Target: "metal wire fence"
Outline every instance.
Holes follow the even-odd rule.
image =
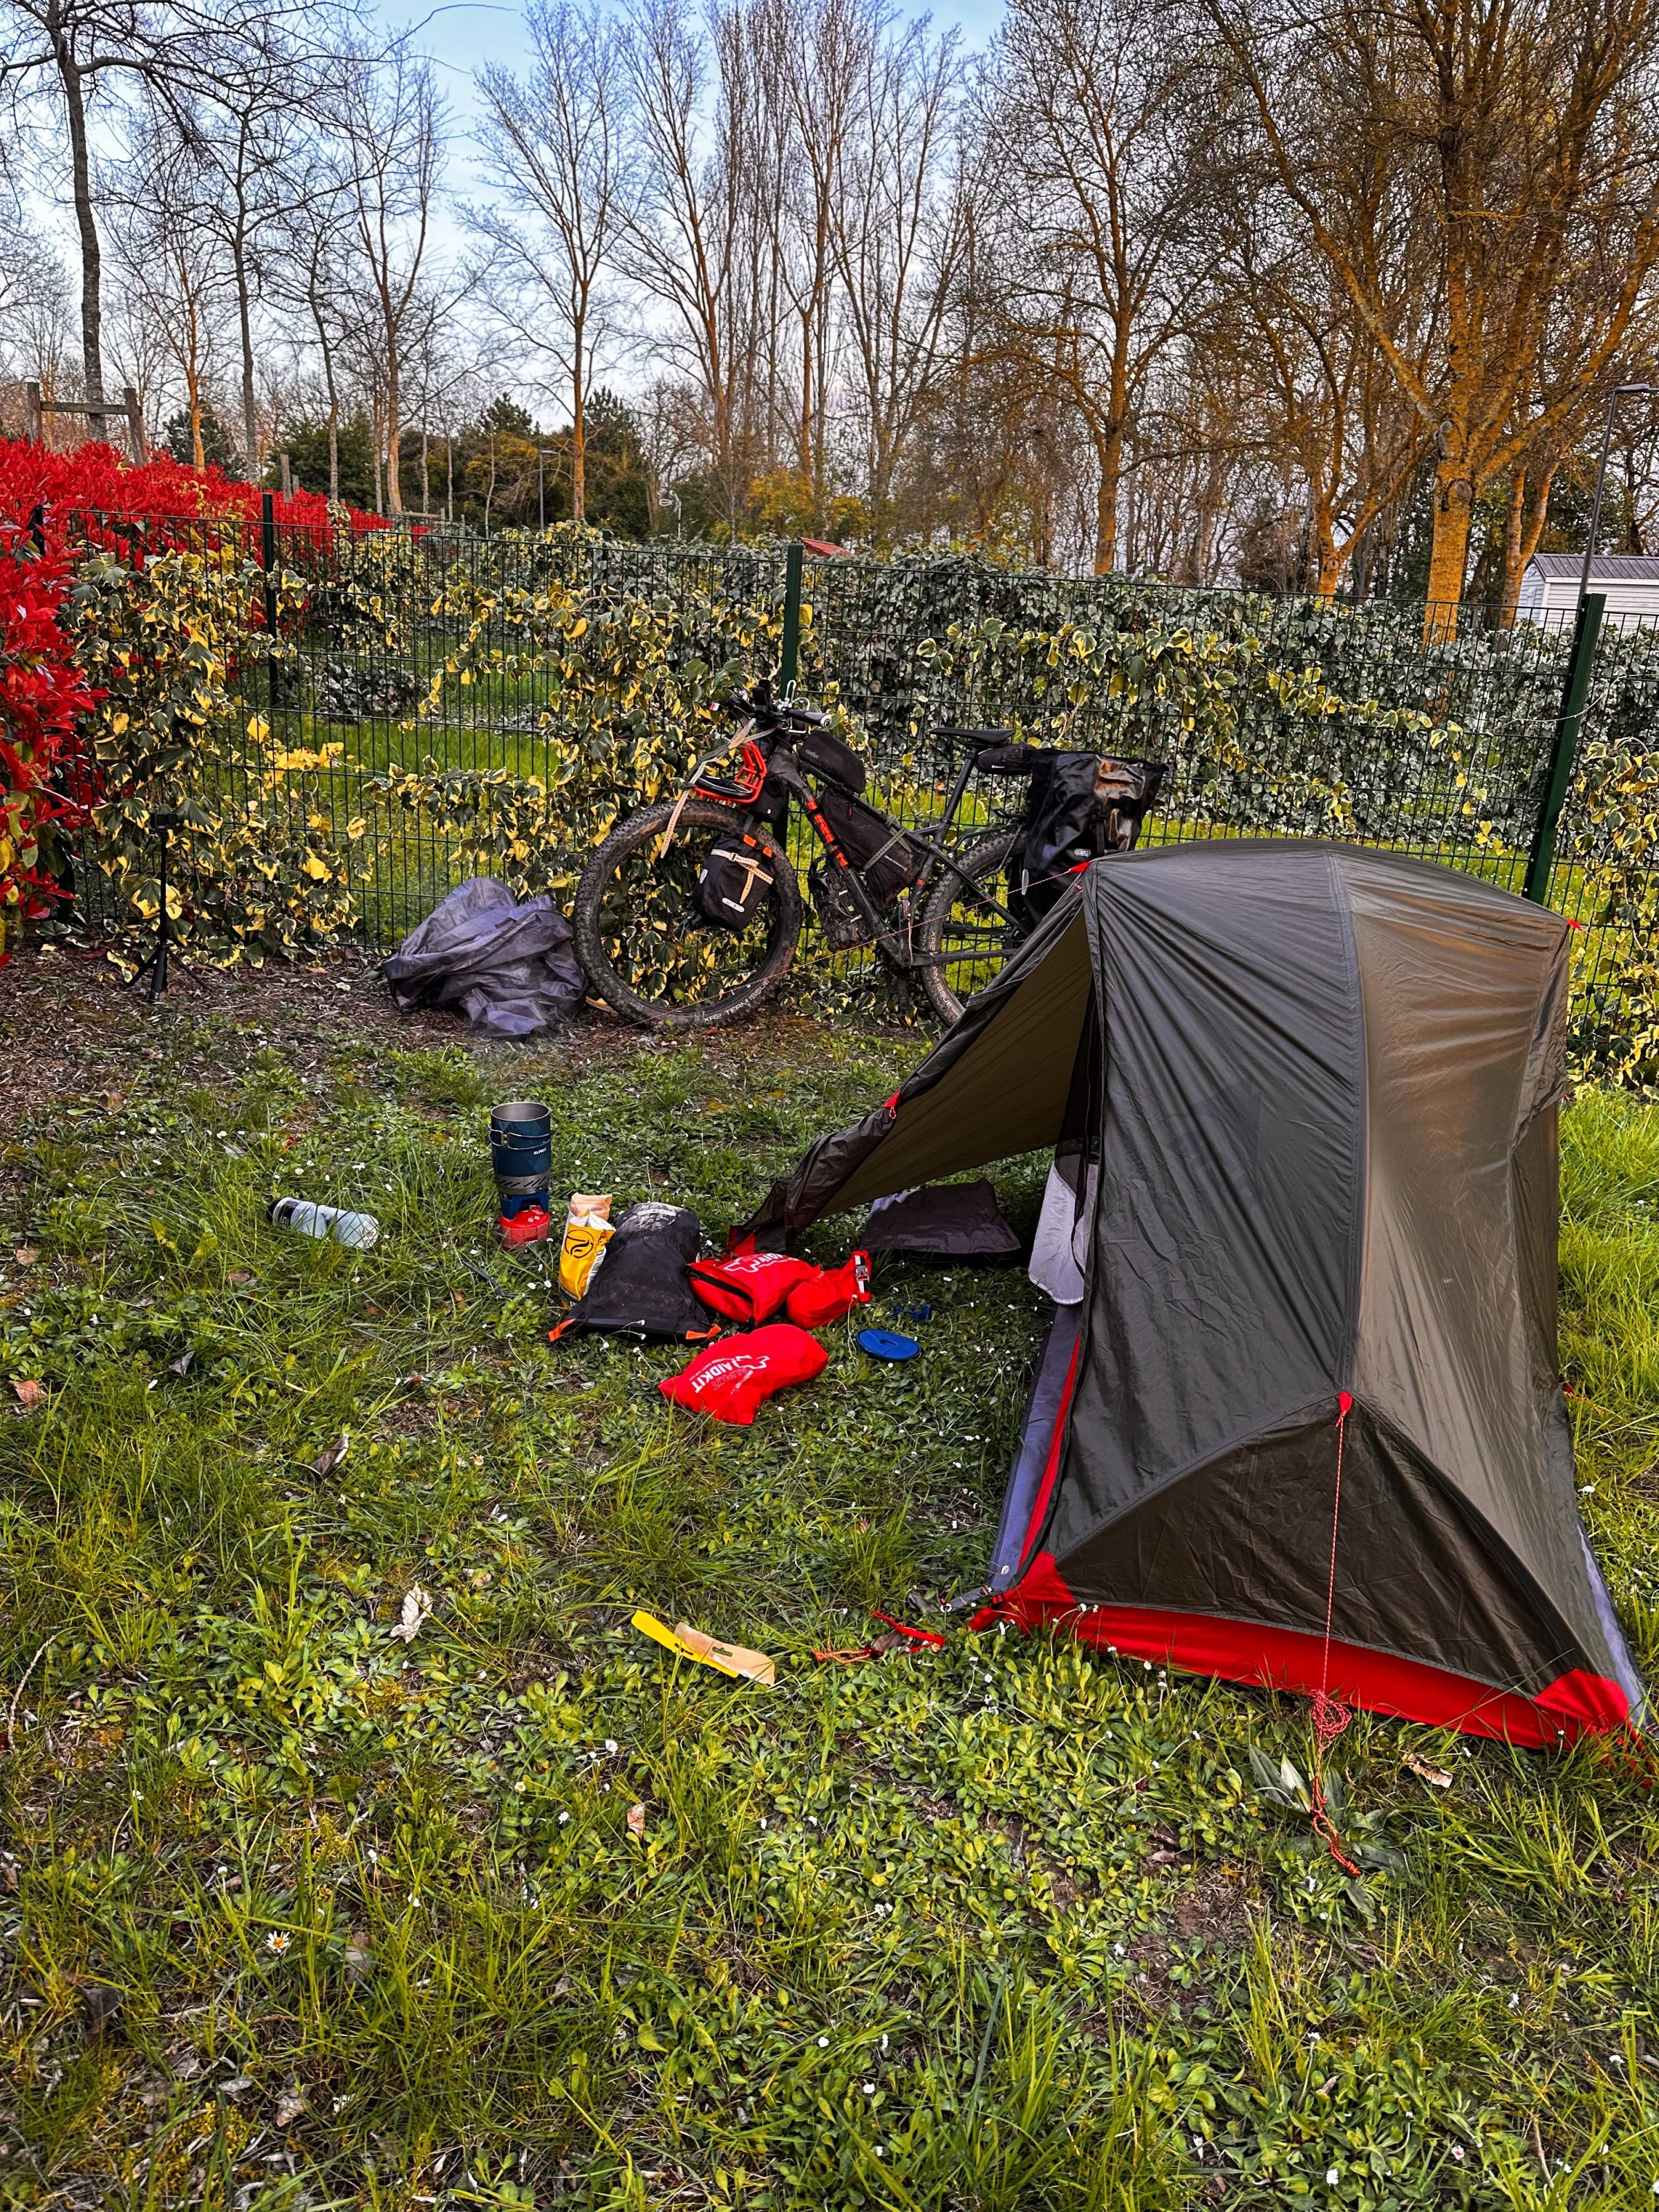
[[[1610,1009],[1649,951],[1631,898],[1632,853],[1612,838],[1595,774],[1644,744],[1659,700],[1659,627],[1609,623],[1580,655],[1582,701],[1565,732],[1575,769],[1550,805],[1574,646],[1573,611],[1504,627],[1482,608],[1329,603],[1127,580],[1056,578],[953,554],[890,562],[796,556],[798,619],[787,550],[627,543],[565,530],[484,538],[445,527],[368,534],[223,520],[81,515],[72,527],[86,558],[141,566],[173,556],[244,590],[249,617],[229,672],[225,745],[198,755],[200,772],[230,790],[270,785],[300,762],[305,797],[346,861],[363,938],[387,946],[477,863],[439,805],[392,807],[389,780],[422,778],[434,793],[543,785],[544,879],[568,884],[597,831],[708,748],[720,684],[775,672],[797,625],[801,690],[839,702],[853,719],[877,794],[902,826],[936,816],[959,761],[941,725],[1001,725],[1041,744],[1162,759],[1167,776],[1148,835],[1154,842],[1244,834],[1331,836],[1417,854],[1539,893],[1587,926],[1577,983]],[[1018,803],[1018,787],[988,778],[969,786],[964,823],[979,827]],[[836,972],[859,975],[859,956],[842,956]]]

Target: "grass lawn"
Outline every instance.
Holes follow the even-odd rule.
[[[878,1316],[931,1302],[914,1365],[876,1368],[837,1329],[828,1374],[732,1431],[670,1410],[653,1386],[684,1355],[593,1341],[550,1347],[547,1254],[502,1254],[494,1239],[483,1107],[527,1092],[553,1103],[556,1184],[690,1202],[716,1237],[811,1135],[886,1093],[920,1041],[780,1017],[704,1046],[663,1051],[591,1026],[541,1054],[476,1048],[447,1027],[398,1027],[358,969],[175,994],[154,1018],[50,960],[0,978],[0,1048],[15,1073],[43,1066],[1,1166],[0,1410],[0,2203],[45,2207],[893,2207],[893,2212],[1118,2212],[1170,2206],[1630,2208],[1659,2194],[1659,1812],[1641,1765],[1592,1747],[1551,1759],[1359,1717],[1337,1748],[1352,1830],[1397,1851],[1400,1868],[1353,1885],[1255,1784],[1250,1749],[1306,1765],[1304,1707],[1007,1633],[852,1668],[816,1665],[811,1647],[864,1642],[872,1604],[920,1620],[982,1571],[1042,1319],[1021,1273],[884,1273]],[[1588,1522],[1644,1662],[1659,1670],[1659,1110],[1591,1094],[1568,1117],[1563,1317]],[[774,1690],[674,1662],[629,1626],[636,1605],[775,1653]],[[288,1191],[367,1205],[386,1229],[368,1255],[273,1233],[264,1207]],[[1030,1218],[1042,1163],[998,1171],[1010,1211]],[[434,1608],[410,1644],[388,1633],[416,1583]],[[1401,1765],[1408,1749],[1451,1772],[1442,1791]]]

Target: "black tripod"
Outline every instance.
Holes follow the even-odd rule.
[[[159,872],[160,900],[155,950],[138,964],[126,988],[134,988],[148,972],[150,979],[148,998],[153,1006],[168,987],[170,962],[199,991],[206,987],[181,954],[170,951],[172,938],[167,904],[168,868],[171,834],[182,824],[179,812],[169,810],[153,812],[150,826],[160,836]]]

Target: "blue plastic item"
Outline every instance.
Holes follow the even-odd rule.
[[[916,1340],[896,1332],[871,1327],[860,1332],[856,1340],[860,1349],[872,1357],[888,1362],[907,1361],[917,1356],[920,1347]]]

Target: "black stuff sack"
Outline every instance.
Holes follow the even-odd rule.
[[[873,1202],[861,1244],[869,1253],[944,1261],[1000,1262],[1017,1259],[1022,1249],[1019,1239],[1000,1211],[990,1181],[982,1178],[973,1182],[917,1188]]]
[[[702,1249],[700,1219],[691,1210],[654,1200],[636,1204],[622,1215],[579,1304],[550,1335],[556,1341],[568,1334],[616,1334],[658,1341],[706,1341],[721,1332],[691,1288],[688,1270]]]
[[[581,1001],[585,988],[568,924],[545,894],[516,904],[505,884],[482,877],[462,884],[384,960],[381,971],[400,1010],[431,1006],[454,1011],[479,1028],[510,1039],[543,1034],[557,1029]]]
[[[702,864],[693,896],[694,906],[705,921],[735,932],[745,929],[763,906],[775,880],[775,854],[769,841],[735,828],[714,839]]]

